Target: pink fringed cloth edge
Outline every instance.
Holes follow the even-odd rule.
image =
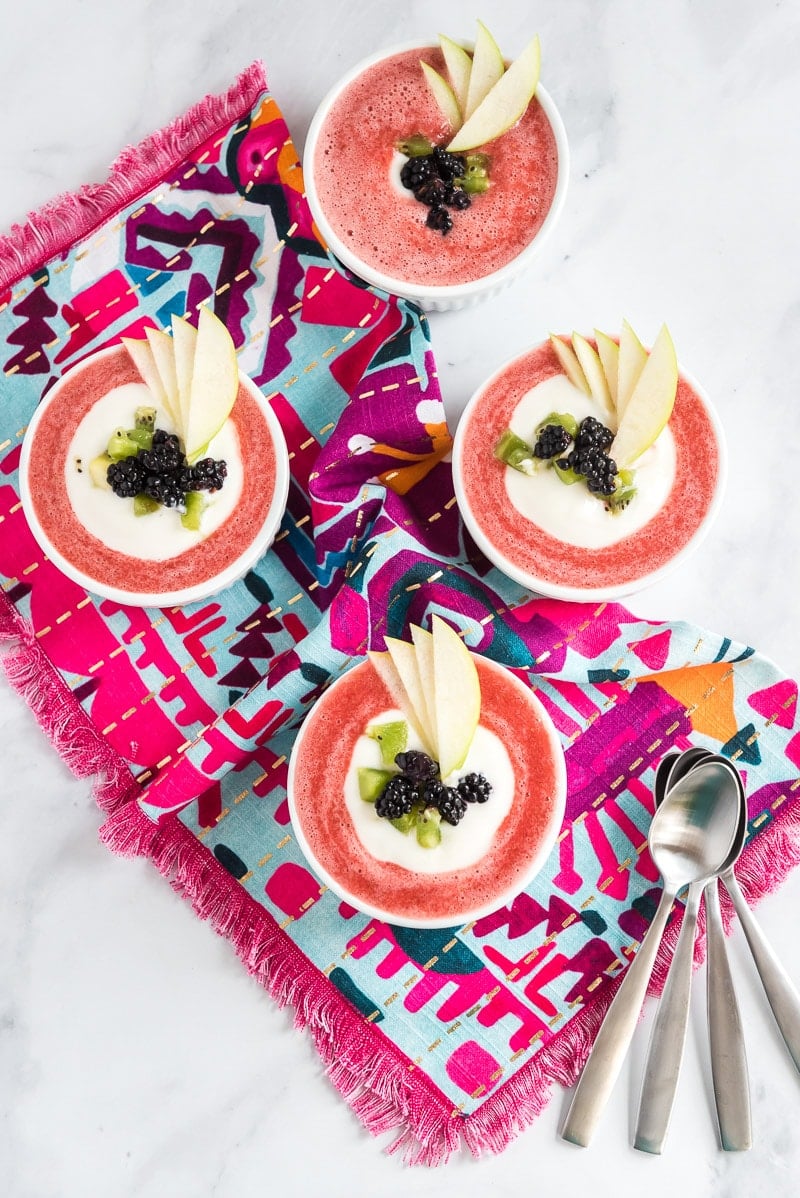
[[[24,222],[13,226],[9,234],[0,238],[0,290],[6,289],[51,259],[65,252],[94,229],[158,184],[166,173],[181,162],[220,127],[248,110],[267,85],[264,65],[258,60],[244,70],[226,92],[218,96],[208,95],[168,126],[133,146],[126,147],[115,160],[106,181],[85,185],[78,191],[59,195],[28,216]]]

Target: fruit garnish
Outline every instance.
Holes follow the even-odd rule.
[[[185,510],[181,515],[181,523],[188,531],[199,531],[201,526],[201,521],[202,513],[207,503],[199,491],[192,491],[185,494],[184,499]]]
[[[357,773],[360,798],[367,802],[374,803],[385,788],[388,782],[396,775],[393,771],[383,770],[370,767],[359,767]]]
[[[623,321],[619,341],[618,374],[618,385],[616,405],[618,419],[622,418],[637,382],[644,368],[648,356],[646,350],[627,321]]]
[[[467,756],[480,718],[481,698],[480,682],[474,660],[466,644],[454,629],[438,616],[434,614],[432,621],[435,686],[435,703],[438,758],[441,776],[445,779],[462,766]]]
[[[420,59],[420,64],[427,83],[442,114],[452,129],[457,129],[461,122],[461,114],[458,102],[452,88],[442,76],[429,64]]]
[[[368,727],[367,735],[378,743],[380,749],[382,761],[387,765],[393,765],[397,755],[405,751],[408,741],[408,726],[405,721],[388,721],[386,722]]]
[[[613,409],[618,412],[619,345],[613,338],[602,332],[595,330],[595,335],[598,352],[606,379]]]
[[[493,450],[495,458],[516,470],[527,475],[531,475],[535,472],[536,466],[532,447],[510,429],[505,429]]]
[[[555,334],[550,334],[550,343],[558,358],[563,371],[572,383],[587,395],[591,394],[591,390],[574,350]]]
[[[670,419],[677,391],[678,375],[677,359],[673,342],[665,324],[658,335],[624,410],[610,452],[620,469],[634,463],[656,439]]]
[[[472,59],[468,52],[460,45],[445,35],[439,35],[439,41],[454,94],[461,113],[465,112],[472,68]]]
[[[166,413],[168,419],[174,425],[176,420],[172,405],[171,395],[167,392],[162,375],[159,369],[155,355],[153,344],[150,340],[136,340],[122,337],[122,341],[145,384],[154,396],[157,406]]]
[[[214,436],[218,433],[228,418],[235,402],[238,391],[238,366],[235,347],[231,336],[223,322],[206,307],[200,308],[188,417],[184,442],[187,461],[191,464],[201,457]]]
[[[429,139],[418,133],[413,135],[409,138],[398,142],[396,147],[399,152],[409,158],[426,157],[432,153],[433,145]]]
[[[405,716],[420,741],[428,752],[435,752],[424,724],[424,715],[420,716],[410,697],[395,660],[388,650],[388,646],[392,638],[386,638],[387,652],[370,651],[367,656],[395,702]],[[409,659],[405,662],[406,675],[410,677],[412,668]],[[419,684],[415,691],[419,703]],[[413,657],[413,647],[409,645],[408,649]],[[414,686],[413,679],[410,683],[413,690]],[[398,656],[402,654],[400,649]]]
[[[184,318],[173,314],[171,320],[173,348],[178,396],[181,419],[180,427],[183,431],[184,443],[189,434],[191,391],[197,345],[198,331]]]
[[[134,515],[138,517],[152,514],[160,509],[161,504],[146,494],[140,493],[135,496],[133,500],[133,507]]]
[[[468,80],[466,98],[462,108],[464,123],[469,119],[504,73],[505,63],[501,52],[494,38],[483,22],[477,20],[478,27]],[[475,146],[483,142],[474,142]]]
[[[436,848],[441,842],[442,837],[440,825],[442,817],[437,808],[425,808],[417,818],[416,827],[416,835],[418,843],[424,848]]]
[[[134,457],[143,448],[149,448],[152,441],[152,434],[143,430],[127,430],[119,428],[114,431],[109,439],[106,452],[112,461],[119,461],[125,458]],[[147,445],[143,445],[139,434],[143,432],[146,434]]]
[[[162,386],[160,404],[176,432],[183,439],[184,431],[178,391],[173,342],[169,335],[162,330],[147,327],[146,332],[147,342],[152,352],[153,357]]]
[[[564,428],[572,440],[578,435],[579,427],[579,423],[574,416],[568,413],[551,412],[547,417],[542,420],[535,430],[538,437],[545,428],[549,425],[555,425]]]
[[[155,429],[156,424],[157,410],[155,407],[142,405],[136,408],[134,415],[134,427],[138,429],[145,429],[149,431],[151,435]]]
[[[431,633],[417,626],[412,625],[410,630],[416,658],[417,668],[421,691],[421,697],[425,710],[424,717],[426,726],[430,731],[431,742],[436,745],[438,741],[435,707],[433,701],[435,686],[433,638]]]
[[[467,150],[493,141],[513,126],[523,115],[535,93],[539,78],[540,64],[540,43],[537,35],[490,89],[449,144],[448,148],[454,152]]]
[[[573,347],[589,388],[590,395],[609,413],[613,410],[609,386],[607,381],[599,354],[584,337],[573,331],[572,340]]]
[[[106,452],[97,456],[91,460],[88,466],[88,472],[93,485],[103,489],[112,490],[107,478],[108,468],[112,463],[112,459]]]

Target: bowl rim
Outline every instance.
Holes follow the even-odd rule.
[[[158,592],[131,591],[95,580],[64,556],[51,542],[36,514],[28,475],[31,449],[39,423],[50,406],[58,401],[63,383],[98,360],[125,352],[120,341],[90,354],[66,370],[38,405],[27,427],[22,443],[19,467],[19,493],[24,515],[32,534],[42,550],[63,574],[92,594],[127,606],[140,607],[156,607],[183,606],[215,595],[243,576],[267,551],[279,528],[287,501],[290,481],[288,448],[279,421],[257,385],[239,369],[239,379],[258,406],[272,437],[276,460],[275,490],[266,517],[251,542],[234,561],[217,574],[201,583],[170,591]]]
[[[362,59],[349,69],[329,90],[316,109],[306,136],[303,154],[303,172],[306,197],[314,220],[330,251],[348,268],[369,284],[392,294],[421,304],[451,301],[465,303],[489,290],[496,290],[512,280],[527,264],[548,238],[559,218],[565,202],[570,168],[569,146],[564,122],[552,98],[540,81],[534,96],[541,104],[555,137],[558,165],[555,190],[552,202],[541,226],[530,242],[508,263],[496,270],[477,279],[455,284],[418,284],[389,275],[365,263],[336,233],[326,216],[318,195],[314,170],[317,143],[327,115],[342,91],[365,70],[389,57],[412,50],[439,49],[438,42],[416,39],[385,48]]]
[[[302,853],[317,875],[335,895],[366,915],[397,926],[430,929],[457,927],[489,914],[508,904],[528,887],[541,870],[556,842],[566,812],[567,780],[565,752],[553,720],[532,687],[528,686],[508,667],[494,659],[479,655],[490,667],[503,671],[529,703],[547,734],[552,750],[556,776],[550,821],[535,853],[519,881],[480,906],[450,915],[425,919],[401,916],[352,894],[321,864],[308,842],[299,817],[294,796],[294,779],[307,730],[312,726],[311,715],[319,702],[326,701],[344,677],[354,669],[372,668],[367,658],[359,659],[328,687],[312,707],[301,725],[290,754],[287,772],[286,792],[293,834]],[[428,874],[424,875],[409,871],[422,878],[431,878]]]
[[[478,547],[492,564],[508,577],[543,597],[567,601],[588,602],[616,600],[644,589],[662,580],[694,552],[706,537],[724,501],[728,475],[728,451],[724,430],[718,413],[704,388],[693,375],[679,366],[679,376],[694,391],[708,418],[715,437],[718,453],[718,475],[711,501],[694,533],[671,558],[656,569],[622,583],[606,586],[583,587],[552,582],[529,573],[509,560],[494,545],[476,519],[463,483],[462,465],[467,419],[488,389],[492,387],[508,368],[543,346],[546,342],[540,341],[504,361],[471,395],[459,417],[453,440],[452,471],[454,490],[460,514]]]

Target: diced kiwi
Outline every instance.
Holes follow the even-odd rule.
[[[152,448],[153,438],[153,431],[145,427],[140,426],[126,430],[128,438],[136,444],[138,448],[148,450]]]
[[[509,466],[523,473],[530,475],[534,473],[536,465],[532,449],[527,443],[510,429],[506,429],[497,443],[494,450],[494,456]]]
[[[405,814],[399,818],[390,820],[390,822],[400,833],[407,834],[417,825],[418,811],[412,808],[411,812]]]
[[[552,464],[560,481],[567,485],[572,485],[584,479],[584,476],[577,473],[572,469],[568,467],[561,467],[557,458]]]
[[[410,158],[427,156],[432,152],[433,146],[429,139],[419,133],[415,133],[408,139],[402,140],[397,143],[397,148],[399,152]]]
[[[128,457],[135,456],[141,447],[138,443],[131,438],[125,429],[119,428],[114,431],[109,440],[107,448],[107,453],[113,461],[118,461]]]
[[[626,508],[637,493],[637,488],[634,486],[619,486],[611,495],[603,497],[606,504],[612,513],[618,513]]]
[[[199,531],[202,513],[206,505],[202,495],[198,492],[193,491],[187,493],[185,497],[185,512],[181,514],[181,522],[184,527],[191,531]]]
[[[150,496],[143,493],[135,495],[133,502],[133,510],[135,516],[143,516],[154,513],[162,506],[157,501]]]
[[[369,726],[366,731],[367,735],[379,743],[383,764],[393,765],[397,754],[405,751],[408,743],[408,727],[405,721],[390,721],[385,723]]]
[[[425,807],[419,815],[416,825],[416,834],[418,843],[425,848],[436,848],[441,842],[441,815],[437,808]]]
[[[112,459],[108,454],[104,453],[99,455],[91,460],[88,466],[88,472],[93,485],[106,490],[111,490],[107,476],[108,468],[112,463]]]
[[[576,439],[579,429],[579,423],[571,414],[567,413],[552,412],[536,426],[536,433],[537,437],[544,428],[548,425],[554,424],[564,428],[569,434],[572,439]]]
[[[364,801],[374,803],[392,777],[396,776],[396,772],[368,767],[358,767],[358,783],[360,796]]]
[[[470,173],[468,169],[465,175],[455,181],[462,190],[471,195],[484,193],[489,189],[490,183],[488,177],[485,173]]]
[[[150,406],[140,406],[136,408],[134,422],[136,428],[143,429],[148,429],[152,434],[156,425],[157,408]]]

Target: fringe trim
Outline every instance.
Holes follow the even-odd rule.
[[[62,194],[29,215],[24,223],[12,226],[10,234],[0,238],[0,290],[10,286],[62,253],[157,184],[170,169],[179,163],[222,125],[231,121],[251,107],[267,86],[263,63],[256,61],[241,73],[228,91],[218,96],[208,95],[163,130],[156,132],[137,145],[125,148],[113,163],[108,177],[104,182],[85,185],[76,192]]]
[[[0,610],[0,663],[12,688],[24,699],[42,728],[70,770],[79,778],[93,778],[92,794],[100,809],[110,814],[136,795],[139,788],[125,763],[100,735],[66,685],[52,666],[31,630],[13,608],[4,600],[5,610]]]
[[[470,1115],[461,1117],[434,1083],[419,1070],[410,1075],[406,1057],[373,1025],[368,1025],[250,895],[218,865],[187,828],[173,817],[161,827],[151,822],[136,804],[128,804],[109,818],[100,832],[101,841],[114,852],[129,856],[147,856],[200,916],[230,941],[245,966],[281,1006],[293,1005],[295,1027],[308,1029],[331,1081],[368,1131],[375,1135],[399,1131],[386,1151],[400,1154],[407,1165],[443,1166],[463,1143],[476,1159],[485,1152],[500,1153],[543,1112],[555,1083],[567,1088],[576,1082],[616,988],[574,1018],[569,1026]],[[742,858],[736,873],[751,904],[776,888],[800,860],[800,812],[788,810],[755,839]],[[649,993],[661,994],[680,928],[678,918],[667,928]],[[695,961],[704,957],[704,938],[700,935]],[[722,903],[732,912],[732,905],[723,892]]]

